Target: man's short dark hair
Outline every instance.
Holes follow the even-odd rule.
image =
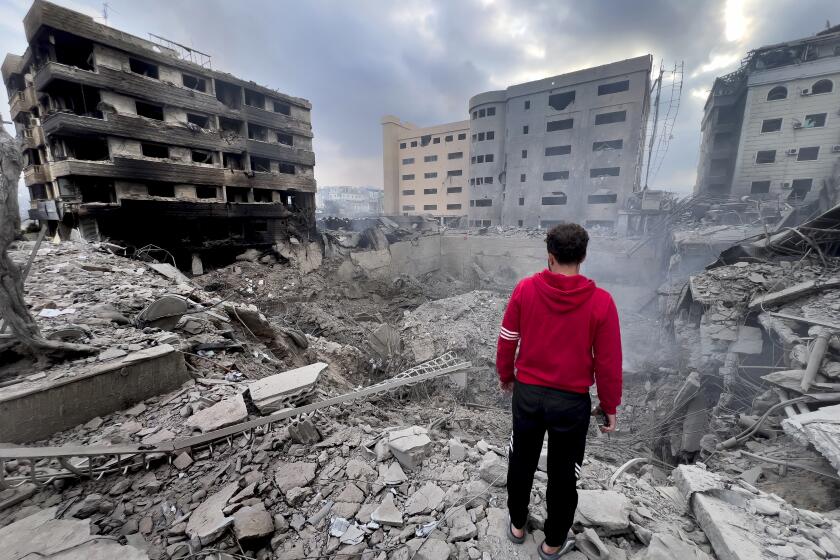
[[[584,228],[578,224],[570,223],[557,225],[548,232],[546,239],[547,249],[550,254],[553,255],[558,264],[579,264],[585,259],[589,238],[588,234]]]

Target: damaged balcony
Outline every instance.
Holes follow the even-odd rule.
[[[12,117],[22,112],[30,111],[37,106],[34,87],[31,84],[12,94],[9,100],[10,109]]]

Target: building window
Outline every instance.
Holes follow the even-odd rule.
[[[460,210],[462,207],[462,205],[458,203],[453,203],[455,204],[447,204],[446,209],[449,210]]]
[[[418,144],[417,141],[411,141],[410,143],[410,147],[417,147]]]
[[[445,137],[445,142],[451,142],[453,141],[453,137],[452,135],[448,135],[446,136]]]
[[[519,197],[518,200],[518,205],[520,206],[524,206],[525,202],[525,198],[523,197]]]
[[[575,90],[570,92],[567,92],[549,95],[548,102],[549,106],[558,111],[562,111],[575,101]]]
[[[489,107],[491,108],[487,108],[487,113],[486,113],[489,118],[489,116],[493,116],[496,114],[496,110],[495,107]]]
[[[483,183],[483,178],[481,177],[477,177],[479,178],[475,178],[475,184],[478,185],[482,185]]]
[[[433,144],[439,144],[440,142],[440,137],[437,137],[433,138]]]
[[[485,157],[485,162],[489,163],[494,161],[494,154],[486,154]]]
[[[217,187],[209,186],[195,186],[196,193],[196,197],[200,199],[212,199],[217,198],[218,194]]]
[[[765,151],[758,151],[756,155],[756,164],[767,164],[775,162],[776,150],[767,150]]]
[[[792,192],[789,198],[794,199],[800,199],[804,198],[807,193],[811,191],[813,180],[811,179],[796,179],[792,181]]]
[[[780,100],[786,99],[788,94],[787,88],[783,86],[776,86],[769,91],[767,95],[767,101]]]
[[[477,134],[477,141],[484,141],[485,139],[485,133],[483,132],[481,132]]]
[[[413,180],[415,179],[415,175],[413,174],[405,174],[403,175],[402,176],[402,180]]]
[[[826,122],[827,113],[821,113],[819,114],[814,114],[806,115],[803,125],[803,128],[815,128],[824,127]]]
[[[595,178],[611,176],[619,176],[620,172],[620,167],[609,167],[607,168],[594,168],[590,169],[590,177]]]
[[[805,147],[799,148],[797,156],[797,161],[810,161],[818,159],[819,147]]]
[[[592,150],[594,151],[617,150],[621,150],[623,147],[623,139],[614,140],[600,141],[593,142]]]
[[[424,173],[424,178],[427,179],[432,179],[437,177],[439,173],[435,172],[426,172],[428,173]]]
[[[461,193],[462,191],[462,187],[448,187],[446,193],[447,191],[447,194]]]
[[[486,110],[484,109],[480,109],[478,112],[478,118],[482,118],[486,116]]]
[[[605,95],[617,93],[629,90],[629,80],[620,81],[601,85],[598,86],[598,95]]]
[[[277,136],[277,143],[284,145],[293,146],[293,136],[290,134],[278,132],[276,136]]]
[[[751,194],[765,194],[769,193],[770,183],[769,179],[764,181],[753,181],[751,184]]]
[[[767,119],[762,121],[761,133],[768,133],[777,132],[781,130],[782,124],[782,118],[775,118],[773,119]]]
[[[470,185],[473,186],[475,185],[475,178],[471,178],[473,179],[470,179]]]
[[[525,100],[524,103],[524,110],[529,110],[531,105],[531,104],[530,100]]]
[[[475,201],[475,206],[478,207],[491,207],[492,205],[492,199],[479,199]]]
[[[145,143],[141,143],[141,152],[143,156],[158,159],[165,159],[169,158],[169,148],[164,145]]]
[[[436,155],[431,155],[429,156],[424,156],[424,162],[435,162],[438,160],[438,156]]]
[[[415,206],[413,205],[403,205],[402,208],[403,211],[413,211],[415,210]]]
[[[470,200],[470,207],[474,207],[475,205],[475,200]]]
[[[191,124],[195,125],[203,129],[210,129],[209,117],[205,115],[194,114],[192,113],[187,113],[187,122]]]
[[[485,177],[484,179],[484,183],[487,184],[493,184],[494,180],[492,176],[488,177]]]
[[[163,121],[164,119],[164,114],[163,107],[156,105],[146,103],[139,101],[135,101],[136,112],[140,116],[156,120]]]
[[[547,132],[572,129],[573,127],[573,119],[565,119],[561,120],[553,121],[548,121],[546,127]]]
[[[466,138],[466,133],[462,133],[458,134],[458,140],[465,140]]]
[[[462,159],[463,157],[463,152],[451,152],[453,153],[448,153],[448,158],[449,160]]]
[[[521,153],[521,158],[523,159],[527,159],[528,155],[528,151],[526,150],[522,150]]]
[[[811,89],[811,94],[822,94],[829,93],[833,91],[833,82],[827,79],[823,79],[814,83]]]
[[[524,125],[522,129],[522,131],[523,135],[527,135],[529,132],[529,127],[528,125]]]
[[[160,183],[147,183],[146,188],[149,196],[169,198],[175,197],[175,192],[173,184]]]
[[[296,174],[296,168],[294,164],[285,162],[278,162],[278,172],[282,174]]]
[[[202,92],[206,92],[206,79],[186,74],[182,74],[182,84],[187,88]]]
[[[462,176],[463,174],[462,170],[450,170],[447,172],[447,176],[449,177]]]
[[[523,225],[523,220],[519,220],[517,221],[518,227],[522,227]]]
[[[554,146],[545,148],[545,156],[567,155],[571,153],[571,145],[564,145],[562,146]]]
[[[557,196],[548,196],[542,197],[541,202],[542,206],[559,205],[565,205],[567,202],[567,196],[564,194]]]
[[[471,159],[471,164],[475,164],[477,160],[476,156],[472,156]]]
[[[438,190],[437,188],[426,188],[428,189],[424,189],[423,194],[426,195],[432,195],[437,194]]]
[[[422,147],[423,146],[424,147],[430,144],[431,140],[431,135],[425,135],[423,137],[422,135],[420,142]]]
[[[276,101],[272,102],[274,112],[285,115],[290,116],[290,105],[288,104]]]
[[[415,190],[411,189],[405,189],[407,190],[402,190],[402,195],[405,196],[410,196],[415,194]]]
[[[525,175],[524,173],[520,175],[520,182],[522,183],[526,182],[526,173]]]
[[[476,163],[484,163],[484,155],[479,155],[475,157]]]
[[[613,193],[607,194],[596,194],[588,195],[587,200],[587,204],[602,204],[617,203],[617,194]]]
[[[257,108],[264,109],[265,107],[265,96],[262,94],[252,90],[246,89],[244,90],[245,98],[245,105],[250,106]]]
[[[729,148],[732,140],[732,133],[728,132],[722,132],[720,133],[716,133],[713,138],[713,148]]]
[[[477,119],[478,117],[478,111],[473,111],[472,114],[472,119]]]
[[[554,171],[550,172],[543,172],[543,180],[545,181],[564,180],[568,180],[569,176],[569,171]]]
[[[400,149],[405,149],[407,147],[406,143],[400,143],[399,145]]]
[[[599,114],[595,118],[595,125],[601,125],[622,122],[626,121],[626,110],[621,110],[623,111],[618,111]]]
[[[413,164],[415,161],[415,159],[413,158],[406,158],[402,159],[402,164],[405,165]]]
[[[129,66],[131,72],[137,74],[156,79],[159,79],[159,73],[158,68],[156,65],[137,59],[129,57]]]
[[[489,140],[494,140],[495,136],[495,132],[493,131],[488,131],[486,134],[486,139]]]

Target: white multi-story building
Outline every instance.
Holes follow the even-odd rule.
[[[316,193],[316,213],[321,214],[345,217],[368,217],[381,215],[383,208],[383,190],[375,187],[335,186],[327,186],[319,189]]]

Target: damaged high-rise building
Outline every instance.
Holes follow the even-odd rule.
[[[36,0],[23,21],[29,47],[22,56],[7,54],[1,72],[10,98],[12,120],[24,147],[24,180],[32,198],[30,217],[48,223],[51,232],[66,235],[76,227],[86,239],[110,239],[138,247],[152,243],[178,253],[179,259],[221,250],[232,253],[244,247],[268,247],[291,236],[306,239],[314,230],[314,154],[312,150],[311,104],[304,99],[287,95],[211,68],[209,56],[165,39],[145,40],[95,22],[91,17],[42,0]]]

